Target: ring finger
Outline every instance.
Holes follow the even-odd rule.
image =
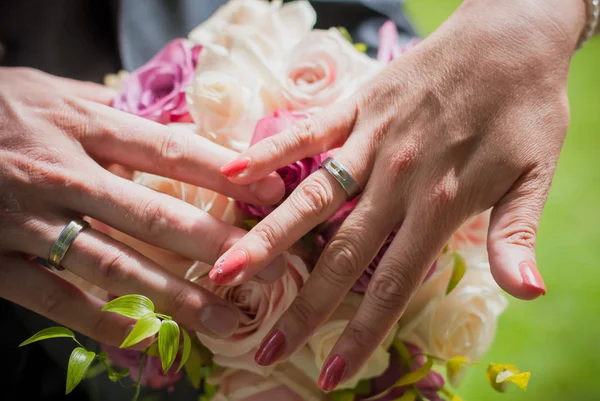
[[[219,337],[227,337],[238,327],[237,311],[225,301],[204,289],[183,278],[176,276],[134,250],[93,229],[85,229],[76,237],[61,263],[64,268],[117,296],[135,293],[149,297],[161,312],[172,315],[174,319],[195,330]],[[27,225],[30,229],[23,230],[14,241],[15,250],[46,258],[62,230],[70,222],[58,216]]]

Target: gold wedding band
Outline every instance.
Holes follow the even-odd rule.
[[[344,167],[344,166],[333,158],[329,157],[322,162],[321,166],[335,179],[342,187],[347,194],[349,200],[358,195],[361,191],[360,186],[348,171]]]
[[[61,232],[58,238],[51,249],[48,258],[48,265],[58,270],[64,270],[61,263],[68,250],[80,232],[85,229],[90,227],[89,223],[81,219],[75,219],[68,224]]]

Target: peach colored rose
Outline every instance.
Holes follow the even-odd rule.
[[[242,216],[239,210],[235,205],[235,201],[230,198],[209,190],[178,181],[150,174],[138,172],[134,174],[133,181],[150,188],[182,200],[206,212],[214,217],[233,225],[241,225]],[[133,248],[162,266],[166,267],[182,277],[195,262],[175,253],[153,246],[107,226],[104,231],[110,236]]]
[[[436,272],[425,282],[411,301],[400,322],[398,337],[403,340],[414,344],[425,352],[441,358],[449,359],[455,356],[466,356],[476,361],[484,354],[492,343],[495,335],[498,317],[506,309],[507,301],[491,274],[488,263],[482,255],[480,248],[466,248],[461,253],[467,265],[466,273],[456,288],[450,294],[444,295],[452,272],[453,260],[452,252],[440,257]]]
[[[490,209],[469,219],[453,234],[448,243],[448,250],[453,251],[460,250],[468,246],[481,246],[485,247],[489,225],[490,213]]]
[[[303,0],[290,2],[285,4],[278,0],[273,1],[259,0],[231,0],[219,9],[206,21],[191,31],[188,37],[191,41],[203,45],[218,45],[228,49],[232,48],[238,40],[249,41],[260,52],[261,56],[269,58],[287,54],[289,50],[299,42],[312,28],[316,21],[316,14],[309,2]]]
[[[326,400],[326,395],[314,382],[304,375],[302,371],[290,364],[281,364],[270,376],[266,378],[247,371],[239,370],[224,372],[219,376],[209,379],[210,384],[219,385],[219,390],[212,401],[322,401]]]
[[[198,280],[198,284],[206,288],[235,305],[240,311],[240,322],[237,331],[230,337],[226,339],[217,339],[198,333],[199,340],[214,353],[214,362],[221,366],[249,370],[264,376],[273,369],[261,367],[255,363],[253,358],[258,346],[284,312],[288,308],[309,275],[305,264],[300,257],[286,253],[285,255],[288,261],[288,269],[285,275],[277,282],[269,284],[250,281],[235,287],[218,286],[206,277]],[[196,271],[188,272],[188,277],[192,275],[199,275],[207,271],[200,268]]]
[[[363,296],[350,292],[327,323],[318,328],[306,345],[290,358],[291,363],[310,377],[317,384],[320,371],[330,352],[359,306]],[[360,380],[373,378],[382,375],[390,365],[390,354],[388,350],[395,335],[395,328],[376,350],[364,366],[356,375],[337,388],[344,389],[354,388]]]
[[[384,64],[358,51],[340,32],[336,27],[328,30],[313,30],[293,49],[281,67],[277,68],[278,86],[270,88],[273,92],[282,94],[285,99],[288,111],[302,111],[312,113],[354,94],[359,86],[372,77],[383,68]]]

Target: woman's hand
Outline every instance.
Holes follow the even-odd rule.
[[[329,391],[356,373],[400,317],[406,305],[451,234],[469,217],[492,208],[488,245],[492,273],[501,287],[520,299],[534,299],[546,291],[536,265],[534,248],[538,222],[548,193],[569,120],[566,90],[569,64],[584,23],[584,1],[550,0],[466,0],[456,13],[429,38],[397,60],[349,101],[301,123],[295,128],[259,142],[222,170],[235,184],[250,184],[288,163],[341,146],[334,155],[364,189],[357,205],[327,246],[305,287],[257,352],[256,361],[265,366],[290,356],[330,316],[394,229],[399,231],[375,273],[362,305],[332,351],[321,375],[320,386]],[[218,266],[232,285],[251,277],[264,265],[320,223],[328,219],[347,199],[342,187],[323,169],[305,180],[288,199],[224,255]]]
[[[184,202],[154,191],[113,174],[100,166],[117,164],[129,169],[152,173],[203,186],[236,198],[263,203],[274,203],[284,195],[283,183],[279,177],[271,176],[250,185],[231,184],[219,173],[219,167],[237,155],[185,130],[168,127],[121,112],[106,106],[115,94],[106,87],[54,77],[35,70],[0,68],[0,296],[105,343],[120,346],[133,321],[120,315],[100,312],[103,304],[100,300],[80,290],[33,261],[36,256],[45,259],[62,229],[73,219],[88,216],[136,238],[195,260],[211,263],[246,232],[220,221]],[[238,326],[237,312],[232,306],[196,285],[177,276],[130,248],[93,229],[86,229],[78,236],[62,261],[66,269],[114,295],[137,293],[150,297],[158,308],[194,330],[217,336],[227,336]],[[281,259],[273,268],[281,272],[286,266]]]

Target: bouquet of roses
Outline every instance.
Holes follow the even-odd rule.
[[[491,275],[485,246],[489,216],[488,212],[470,219],[453,235],[437,259],[400,321],[358,374],[332,393],[325,393],[317,386],[318,374],[328,354],[359,305],[377,265],[394,235],[390,237],[328,322],[319,328],[304,347],[285,362],[268,368],[257,365],[253,358],[258,346],[301,289],[322,249],[357,202],[349,201],[326,223],[315,229],[286,254],[289,269],[279,281],[267,284],[252,281],[233,287],[215,285],[206,275],[212,267],[148,245],[107,227],[104,231],[164,266],[237,305],[241,315],[239,329],[228,339],[215,339],[203,334],[191,335],[169,317],[155,312],[151,300],[134,294],[110,300],[104,310],[140,319],[120,349],[106,346],[97,354],[79,347],[69,366],[67,392],[83,378],[95,358],[113,381],[132,380],[139,393],[140,385],[155,388],[170,387],[186,375],[205,400],[223,401],[282,400],[460,400],[453,392],[467,368],[477,362],[493,341],[498,317],[508,304]],[[164,124],[175,124],[238,152],[355,93],[356,89],[413,46],[399,47],[395,24],[390,21],[381,26],[377,59],[366,56],[364,44],[353,43],[345,29],[313,30],[317,15],[308,2],[301,0],[283,4],[279,1],[251,0],[232,0],[186,37],[174,40],[143,66],[134,71],[107,76],[106,84],[121,90],[112,107]],[[243,203],[186,183],[135,171],[132,180],[185,201],[230,224],[249,229],[275,208]],[[510,381],[525,390],[530,374],[508,364],[486,364],[487,379],[493,388],[503,392]],[[286,197],[319,166],[325,155],[300,160],[277,171],[285,183]],[[126,348],[153,335],[157,339],[143,352]],[[67,329],[53,328],[25,343],[59,334],[71,336]]]

